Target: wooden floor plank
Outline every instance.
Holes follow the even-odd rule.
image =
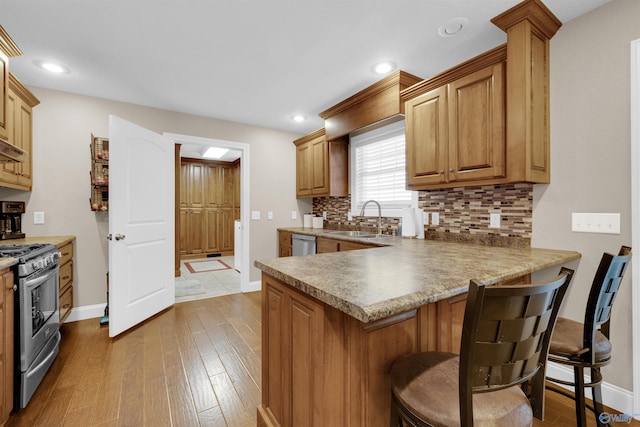
[[[11,415],[7,427],[25,426],[114,427],[123,425],[171,427],[256,427],[256,406],[260,403],[261,351],[260,338],[261,324],[261,294],[257,293],[239,294],[181,303],[157,315],[115,339],[108,338],[108,327],[100,327],[98,318],[65,324],[61,329],[63,337],[60,352],[27,408]],[[533,427],[574,427],[575,422],[573,401],[556,393],[547,392],[545,421],[534,420]],[[588,414],[588,427],[595,426],[594,416]],[[629,425],[639,427],[640,422],[633,420]]]

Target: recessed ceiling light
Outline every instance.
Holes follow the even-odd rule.
[[[225,154],[229,151],[229,149],[217,147],[210,147],[204,152],[203,156],[204,158],[219,159]]]
[[[34,63],[37,66],[49,72],[57,74],[66,74],[71,72],[68,68],[53,62],[49,61],[36,60]]]
[[[448,21],[443,25],[438,28],[438,34],[442,37],[446,37],[446,38],[455,36],[461,33],[467,26],[470,21],[466,18],[462,17],[458,17],[452,19]]]
[[[293,115],[292,117],[291,115],[291,120],[295,121],[296,122],[302,122],[306,120],[308,118],[304,115]]]
[[[394,62],[390,61],[385,61],[374,65],[372,68],[373,72],[376,74],[382,75],[387,74],[396,69],[396,65]]]

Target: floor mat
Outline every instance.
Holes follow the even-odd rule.
[[[185,262],[185,266],[191,273],[195,273],[217,271],[231,269],[233,268],[220,260],[207,260],[203,261]]]
[[[175,280],[175,296],[178,297],[185,296],[203,294],[207,292],[205,290],[198,280],[192,279],[187,280]]]

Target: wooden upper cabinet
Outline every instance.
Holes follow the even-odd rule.
[[[409,189],[418,189],[451,185],[459,185],[471,181],[501,178],[505,176],[504,100],[504,62],[486,67],[445,85],[431,90],[408,101],[405,107],[406,119],[407,185]]]
[[[318,114],[325,120],[326,138],[330,141],[349,134],[354,131],[373,124],[404,112],[404,105],[400,100],[400,92],[404,89],[421,81],[421,78],[402,71],[397,71],[325,111]]]
[[[342,138],[332,141],[326,141],[324,129],[321,129],[294,141],[296,148],[296,198],[304,198],[330,196],[348,196],[348,143],[347,138]]]
[[[561,24],[539,0],[526,0],[491,21],[507,32],[507,43],[402,91],[400,100],[405,101],[407,158],[407,188],[414,190],[522,182],[537,183],[548,183],[550,179],[549,98],[549,41]]]

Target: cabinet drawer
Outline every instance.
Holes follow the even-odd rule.
[[[73,306],[73,287],[69,287],[65,292],[60,295],[59,300],[60,322],[62,323],[70,313]]]
[[[72,283],[73,279],[73,262],[71,261],[60,267],[59,274],[59,288],[61,292],[68,286]]]
[[[61,257],[59,261],[60,266],[62,266],[70,261],[73,257],[73,244],[74,243],[70,242],[59,249],[60,253],[61,253]]]

